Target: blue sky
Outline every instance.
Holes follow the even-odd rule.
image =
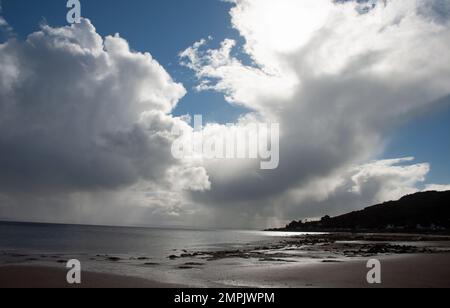
[[[229,9],[231,4],[215,0],[195,0],[191,1],[169,0],[135,0],[131,1],[111,0],[84,0],[82,4],[82,15],[92,20],[100,34],[106,35],[118,32],[129,41],[132,48],[139,51],[149,51],[164,67],[174,79],[182,83],[188,91],[175,111],[175,115],[190,114],[203,114],[206,121],[216,121],[222,123],[233,121],[245,110],[241,108],[232,106],[225,102],[221,94],[210,92],[199,93],[193,90],[195,80],[192,72],[179,65],[178,53],[200,39],[213,35],[212,48],[226,38],[232,38],[242,42],[237,32],[230,25]],[[419,116],[409,123],[400,127],[390,138],[389,144],[383,158],[414,156],[418,162],[430,162],[432,169],[427,181],[435,183],[450,183],[450,168],[448,161],[450,154],[450,141],[448,137],[450,130],[450,103],[445,103],[439,111]],[[27,34],[38,29],[38,24],[44,21],[53,26],[65,25],[66,1],[60,0],[31,1],[27,0],[2,0],[3,14],[15,31],[19,39],[23,39]]]
[[[447,183],[450,179],[450,167],[449,163],[450,153],[450,141],[449,137],[450,129],[450,98],[438,111],[436,111],[419,116],[408,124],[402,126],[392,135],[387,149],[385,153],[385,157],[401,157],[411,155],[421,162],[430,162],[431,166],[431,171],[429,175],[429,181],[437,183]]]

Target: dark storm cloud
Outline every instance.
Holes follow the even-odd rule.
[[[129,51],[125,41],[117,37],[110,37],[103,41],[89,22],[85,20],[78,26],[59,28],[45,27],[40,31],[29,36],[26,42],[11,40],[0,46],[0,112],[0,191],[44,192],[83,191],[114,188],[135,183],[141,178],[156,180],[163,177],[166,170],[176,163],[170,154],[171,139],[160,132],[170,132],[176,121],[166,114],[185,93],[182,86],[173,82],[164,70],[148,55],[133,53]]]
[[[232,14],[234,26],[246,37],[246,49],[258,65],[248,67],[231,57],[227,49],[203,51],[200,43],[183,53],[201,81],[215,79],[216,83],[207,87],[225,93],[233,103],[240,104],[260,112],[261,117],[271,121],[278,120],[281,126],[280,165],[277,170],[259,171],[257,164],[237,164],[232,175],[228,165],[207,165],[212,185],[211,191],[195,194],[195,200],[219,208],[221,217],[232,217],[233,212],[239,211],[242,217],[256,216],[277,217],[305,217],[350,210],[379,201],[378,196],[393,198],[415,190],[424,175],[421,165],[412,165],[411,183],[402,180],[394,181],[399,187],[389,186],[388,178],[402,179],[403,168],[379,168],[386,174],[380,175],[373,173],[367,180],[367,186],[359,191],[347,191],[343,185],[331,185],[339,173],[352,177],[350,169],[381,156],[386,138],[394,128],[425,110],[432,110],[442,105],[442,98],[450,94],[450,61],[446,46],[450,41],[450,28],[447,22],[436,27],[434,17],[447,15],[450,9],[440,1],[386,1],[383,6],[374,6],[370,13],[362,15],[355,13],[355,1],[341,1],[339,6],[330,5],[330,1],[315,2],[317,12],[305,10],[306,4],[289,1],[262,3],[246,0],[238,0]],[[266,93],[267,85],[260,79],[268,71],[277,73],[267,73],[266,80],[290,80],[284,76],[295,76],[298,82],[296,87],[283,89],[279,96],[257,95],[260,83],[259,93]],[[325,191],[323,199],[292,192],[305,189],[320,181]],[[314,17],[316,21],[323,17],[323,25],[302,24],[302,16],[307,20]],[[271,38],[264,29],[277,29],[277,36]],[[321,187],[314,186],[311,190],[320,195]],[[279,91],[280,86],[275,83],[272,93]],[[305,31],[309,38],[299,37]],[[340,180],[352,183],[351,178]],[[329,16],[322,13],[329,9]],[[310,26],[310,32],[303,30]],[[293,44],[298,39],[298,47]],[[423,8],[429,9],[426,15]],[[296,20],[285,21],[290,17]]]

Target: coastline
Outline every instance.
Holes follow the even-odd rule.
[[[36,247],[30,244],[18,246],[1,246],[0,251],[0,288],[195,288],[313,288],[346,287],[355,288],[386,287],[427,288],[450,287],[450,237],[432,235],[392,234],[357,234],[353,233],[283,234],[266,233],[250,234],[240,231],[214,233],[215,237],[209,238],[202,232],[193,232],[142,230],[128,230],[129,234],[115,229],[69,227],[70,233],[76,232],[77,238],[67,241],[68,235],[61,236],[61,243]],[[82,285],[69,285],[66,281],[66,262],[73,259],[80,260]],[[368,271],[367,262],[374,258],[381,262],[382,285],[369,285],[366,278]],[[55,227],[42,227],[42,229],[31,228],[26,235],[28,244],[35,237],[40,244],[50,230],[53,235]],[[127,239],[128,249],[121,245],[106,245],[102,243],[117,243],[118,237]],[[165,242],[163,247],[157,245],[160,238],[170,242],[170,247]],[[103,241],[89,241],[94,233]],[[63,243],[70,243],[71,250],[63,250]],[[29,228],[19,226],[8,233]],[[85,239],[80,245],[79,238]]]

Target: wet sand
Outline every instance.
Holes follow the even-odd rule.
[[[0,269],[0,288],[179,288],[183,285],[162,283],[138,278],[114,275],[94,273],[86,272],[82,274],[82,281],[81,285],[69,285],[66,281],[66,270],[48,267],[30,266],[2,266]]]
[[[362,288],[373,287],[396,288],[435,288],[450,287],[450,254],[445,253],[441,254],[426,254],[393,256],[380,258],[382,265],[382,285],[369,285],[366,280],[367,271],[366,260],[339,262],[333,263],[299,264],[260,267],[238,268],[230,269],[226,276],[224,287],[276,287],[299,288],[311,287],[320,288]],[[0,270],[0,288],[65,288],[74,287],[67,284],[65,279],[66,271],[49,267],[25,266],[2,266]],[[176,283],[170,284],[137,278],[93,273],[83,273],[81,288],[178,288],[187,287]]]
[[[350,261],[339,263],[323,263],[304,265],[297,264],[273,267],[262,270],[252,268],[230,275],[229,279],[233,280],[236,286],[243,285],[257,286],[262,285],[269,287],[286,287],[303,288],[307,287],[320,288],[370,288],[374,287],[383,288],[450,288],[450,254],[425,254],[393,256],[379,258],[381,265],[382,285],[368,285],[366,278],[369,269],[365,268],[368,260]]]

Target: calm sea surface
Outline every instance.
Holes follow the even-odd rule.
[[[208,250],[236,248],[251,244],[263,243],[267,241],[272,241],[277,237],[285,237],[289,235],[297,235],[292,233],[288,234],[282,233],[254,231],[206,230],[187,230],[117,227],[40,224],[20,223],[0,223],[0,250],[36,253],[85,254],[135,255],[162,258],[176,250]]]

